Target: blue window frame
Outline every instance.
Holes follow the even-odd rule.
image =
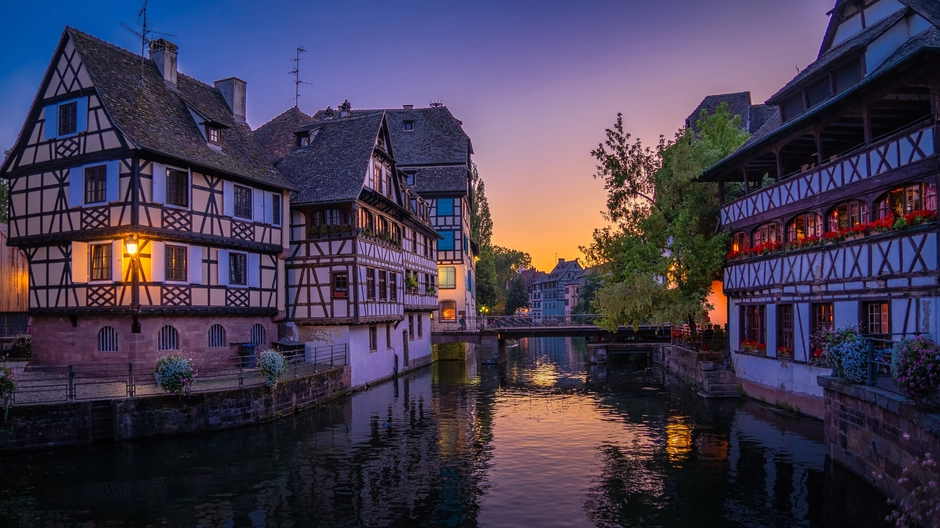
[[[467,284],[466,286],[468,291],[473,291],[473,273],[470,269],[467,272]]]
[[[437,216],[454,215],[454,200],[451,198],[439,198],[437,201]]]
[[[87,131],[88,97],[82,97],[46,106],[45,115],[45,139],[66,138]]]
[[[451,230],[447,230],[445,231],[440,231],[439,234],[444,238],[438,241],[438,250],[455,250],[455,231]]]

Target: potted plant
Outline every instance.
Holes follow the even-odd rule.
[[[826,336],[825,354],[829,358],[835,374],[839,377],[853,383],[864,383],[867,379],[867,372],[870,342],[859,334],[858,329],[851,327],[834,330]]]
[[[407,292],[416,294],[419,286],[417,278],[413,273],[407,273],[405,277],[405,288]]]
[[[184,358],[180,355],[176,354],[171,354],[157,359],[155,364],[154,375],[157,386],[166,392],[176,395],[190,392],[196,377],[196,373],[191,360]]]
[[[780,346],[777,350],[777,356],[781,358],[792,359],[794,356],[794,352],[792,348],[784,346]]]
[[[928,403],[937,403],[936,399],[940,385],[940,346],[930,338],[922,335],[911,338],[906,338],[894,345],[892,349],[892,375],[901,391],[916,402],[923,404]]]
[[[436,289],[434,284],[428,284],[426,287],[426,294],[429,295],[433,295],[436,293]]]
[[[286,370],[288,365],[286,360],[280,352],[274,349],[267,349],[259,352],[259,368],[263,378],[267,387],[273,390],[277,385],[281,377]]]

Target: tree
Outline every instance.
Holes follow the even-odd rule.
[[[692,322],[703,312],[707,295],[723,264],[726,247],[725,234],[717,234],[719,205],[716,184],[696,182],[696,178],[706,169],[738,148],[749,136],[740,127],[740,117],[730,115],[726,104],[721,104],[711,116],[704,110],[694,129],[681,129],[670,143],[661,138],[655,150],[644,148],[639,140],[632,142],[630,134],[624,132],[622,117],[619,113],[613,130],[607,129],[607,140],[591,153],[599,162],[595,178],[604,180],[608,195],[606,216],[615,226],[595,230],[593,243],[583,250],[591,263],[601,263],[608,276],[597,294],[597,307],[602,316],[600,325],[608,329],[626,324],[678,322]]]
[[[580,286],[578,294],[578,302],[571,310],[571,314],[592,314],[597,313],[594,306],[597,293],[603,284],[602,276],[597,271],[590,271],[584,277],[583,284]]]
[[[524,278],[520,275],[512,279],[508,291],[505,307],[503,311],[504,315],[514,315],[517,310],[521,308],[525,308],[529,306],[528,293]]]
[[[476,265],[477,289],[476,296],[477,304],[481,310],[485,307],[489,310],[493,310],[500,303],[500,286],[497,279],[497,274],[493,252],[493,248],[489,246],[483,246],[481,249],[481,255],[479,260]]]
[[[0,179],[0,223],[7,223],[8,219],[8,181],[4,179]]]
[[[483,181],[479,174],[476,164],[472,162],[471,167],[471,212],[470,216],[471,238],[481,246],[490,246],[492,237],[493,228],[493,224],[488,203],[485,192],[485,186]]]

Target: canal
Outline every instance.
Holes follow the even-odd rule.
[[[886,500],[872,488],[825,459],[821,422],[797,418],[758,403],[741,400],[703,400],[679,381],[639,358],[614,358],[607,367],[586,367],[584,341],[558,338],[523,340],[509,348],[507,361],[498,366],[481,366],[478,361],[437,363],[430,368],[273,423],[204,435],[0,457],[0,526],[301,526],[451,526],[514,527],[585,526],[702,527],[885,526]]]

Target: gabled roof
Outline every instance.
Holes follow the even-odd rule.
[[[357,200],[362,192],[368,168],[371,162],[374,148],[385,119],[384,111],[375,111],[370,113],[361,113],[347,118],[314,122],[303,127],[311,136],[310,145],[296,148],[275,162],[275,168],[289,180],[298,191],[297,197],[292,200],[292,204],[309,204]],[[293,140],[295,129],[288,127],[286,121],[282,122],[283,127],[277,132],[274,127],[278,124],[273,120],[264,126],[270,128],[263,134],[271,134],[265,137],[273,138],[277,133],[286,134]],[[280,140],[270,139],[270,145],[280,145]]]
[[[446,166],[444,167],[420,167],[415,170],[415,188],[421,193],[466,193],[468,190],[468,169],[464,166]]]
[[[254,132],[256,139],[270,162],[273,162],[289,154],[296,146],[296,139],[294,132],[299,131],[303,126],[313,123],[313,117],[302,112],[297,107],[293,107],[262,125]]]
[[[834,39],[838,28],[841,23],[840,17],[841,11],[841,7],[850,2],[850,0],[837,0],[833,9],[829,11],[830,21],[820,47],[818,58],[829,50]],[[940,26],[940,4],[935,0],[897,0],[901,3],[910,7],[936,26]]]
[[[730,116],[741,116],[742,120],[741,124],[743,128],[747,128],[748,124],[751,105],[751,96],[749,91],[734,93],[707,95],[690,115],[686,118],[685,122],[686,128],[696,128],[697,123],[703,110],[707,110],[708,114],[713,114],[722,103],[727,103]]]
[[[142,69],[140,56],[68,26],[65,31],[74,44],[104,106],[114,123],[137,148],[158,153],[259,183],[281,188],[290,186],[268,164],[248,125],[235,120],[231,110],[217,89],[179,72],[176,91],[166,85],[160,72],[152,61],[144,60]],[[186,106],[223,127],[221,152],[209,147]]]

